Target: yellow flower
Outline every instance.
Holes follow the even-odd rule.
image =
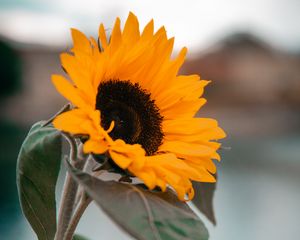
[[[89,137],[84,144],[84,152],[98,154],[108,153],[110,157],[120,168],[125,169],[135,176],[142,180],[149,189],[160,187],[163,191],[170,185],[177,193],[180,200],[193,199],[194,193],[191,181],[214,182],[215,178],[211,174],[217,171],[212,159],[221,160],[216,151],[221,145],[213,140],[225,138],[225,134],[216,121],[208,118],[195,118],[195,114],[206,101],[202,96],[205,87],[210,81],[200,80],[199,75],[177,75],[179,69],[184,61],[187,49],[183,48],[175,59],[171,58],[173,48],[174,38],[168,39],[164,26],[154,33],[153,19],[145,27],[140,34],[138,20],[134,14],[130,13],[122,31],[120,27],[120,18],[116,20],[109,39],[102,23],[99,28],[99,38],[97,42],[94,38],[87,39],[79,30],[72,29],[72,34],[74,45],[71,53],[65,53],[61,54],[62,65],[72,81],[66,80],[63,76],[57,75],[52,76],[53,83],[58,91],[76,107],[56,117],[53,123],[57,129],[74,134],[83,134]]]

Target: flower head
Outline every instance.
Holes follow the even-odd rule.
[[[195,114],[206,101],[202,96],[205,87],[210,81],[200,80],[199,75],[178,75],[178,71],[184,61],[187,49],[183,48],[175,59],[171,58],[174,38],[168,39],[163,26],[155,33],[152,19],[140,33],[138,20],[134,14],[130,13],[122,31],[120,27],[120,18],[116,20],[109,39],[102,23],[100,26],[98,42],[93,38],[88,39],[78,30],[72,29],[72,34],[74,45],[71,53],[65,53],[61,54],[62,65],[72,82],[59,75],[53,75],[52,80],[57,90],[76,107],[56,117],[53,123],[56,128],[73,134],[83,134],[89,136],[83,147],[85,153],[102,154],[107,153],[114,162],[121,168],[142,180],[149,189],[160,187],[163,191],[170,185],[177,193],[180,200],[193,198],[194,192],[191,181],[214,182],[212,174],[217,171],[212,159],[221,160],[216,151],[221,145],[213,140],[222,139],[226,135],[215,120],[206,118],[196,118]]]

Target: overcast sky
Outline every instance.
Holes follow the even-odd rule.
[[[300,19],[300,0],[249,0],[245,1],[237,0],[138,0],[83,0],[79,1],[73,0],[0,0],[0,33],[15,40],[22,42],[59,46],[63,47],[70,41],[69,28],[75,27],[90,35],[96,35],[99,22],[104,22],[107,28],[111,27],[116,16],[120,16],[124,23],[129,11],[133,11],[140,20],[141,26],[145,25],[150,19],[154,18],[156,28],[162,25],[166,26],[169,36],[175,36],[175,48],[186,46],[191,50],[202,49],[211,45],[220,38],[237,31],[243,31],[252,32],[277,47],[288,50],[300,50],[300,29],[299,25]]]

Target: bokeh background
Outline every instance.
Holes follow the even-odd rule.
[[[77,1],[73,0],[0,0],[0,173],[0,239],[25,240],[33,240],[35,236],[22,214],[19,206],[15,181],[15,167],[18,150],[31,124],[41,119],[47,119],[66,102],[55,90],[50,81],[51,74],[61,72],[58,53],[71,49],[70,27],[75,27],[90,35],[96,36],[99,23],[104,22],[106,26],[111,27],[116,16],[120,16],[124,23],[129,11],[133,11],[138,17],[142,27],[154,17],[156,29],[162,25],[166,26],[169,37],[175,36],[175,53],[183,46],[189,47],[188,58],[182,69],[182,73],[199,73],[202,78],[214,80],[206,89],[207,104],[199,111],[199,116],[217,118],[229,137],[223,141],[225,149],[221,151],[224,160],[218,165],[219,179],[214,201],[217,220],[216,228],[204,220],[209,229],[212,240],[267,240],[298,239],[300,222],[300,40],[300,0],[237,0],[183,1],[94,0]],[[132,239],[114,225],[95,205],[90,205],[79,226],[78,232],[95,239]]]

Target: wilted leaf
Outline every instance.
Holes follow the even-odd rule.
[[[111,181],[105,181],[95,178],[88,174],[75,169],[68,163],[68,169],[71,175],[85,190],[90,197],[121,227],[130,234],[137,239],[174,240],[185,240],[189,239],[208,240],[208,233],[203,223],[199,218],[189,207],[186,203],[180,202],[175,194],[170,190],[164,193],[160,192],[155,192],[149,191],[140,185],[135,185]]]
[[[43,122],[39,122],[33,125],[22,145],[18,158],[17,171],[17,183],[20,202],[24,214],[39,238],[43,240],[53,240],[56,230],[56,213],[55,188],[60,166],[61,158],[61,137],[60,133],[50,126],[42,127]]]
[[[213,200],[214,194],[216,187],[216,183],[207,183],[195,182],[194,181],[193,186],[195,190],[195,196],[193,200],[192,200],[195,205],[214,225],[216,225],[216,221],[214,211],[213,204]]]

